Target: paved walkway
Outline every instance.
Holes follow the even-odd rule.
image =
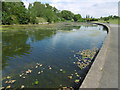
[[[110,27],[110,32],[106,40],[106,41],[103,46],[96,58],[96,59],[93,64],[87,75],[80,88],[118,88],[118,25],[110,24],[107,25]]]
[[[118,25],[114,25],[111,24],[107,26],[110,26],[111,32],[110,40],[108,49],[106,57],[105,62],[103,69],[103,73],[101,78],[99,88],[118,88]]]

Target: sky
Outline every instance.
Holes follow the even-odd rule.
[[[22,0],[27,8],[29,4],[30,3],[34,3],[32,2],[38,1],[44,3],[48,3],[53,6],[57,8],[59,10],[67,10],[71,11],[76,14],[81,14],[82,17],[86,17],[84,16],[89,15],[93,17],[98,18],[102,16],[103,17],[111,15],[118,15],[118,4],[119,0]]]

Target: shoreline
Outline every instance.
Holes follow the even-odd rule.
[[[91,23],[94,24],[101,25],[107,28],[108,33],[107,37],[106,37],[104,42],[100,50],[93,63],[91,66],[91,67],[88,72],[79,89],[82,88],[99,88],[99,84],[101,83],[99,83],[103,73],[103,69],[105,62],[106,55],[109,47],[110,39],[111,34],[110,27],[105,24],[101,23]]]
[[[4,26],[38,26],[49,25],[62,24],[74,24],[72,25],[76,24],[80,25],[78,24],[85,24],[83,25],[90,24],[90,22],[72,22],[66,21],[64,22],[59,22],[53,23],[41,24],[21,24],[9,25],[0,25],[1,27]]]

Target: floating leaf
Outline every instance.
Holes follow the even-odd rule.
[[[60,71],[63,71],[61,68]]]
[[[64,73],[66,73],[66,71],[61,71]]]
[[[81,76],[77,74],[76,76],[78,77]]]
[[[61,88],[66,89],[68,87],[63,87]]]
[[[26,86],[22,85],[21,88],[24,88]]]
[[[70,79],[74,78],[72,76],[68,76],[69,80]]]
[[[39,75],[41,72],[38,72]]]
[[[6,89],[11,88],[10,84],[9,86],[6,87]]]
[[[36,81],[33,83],[37,85],[39,82],[40,81]]]
[[[77,83],[81,80],[77,79],[76,78],[75,83]]]
[[[12,77],[8,76],[5,78],[9,79]]]
[[[40,72],[43,73],[43,71]]]

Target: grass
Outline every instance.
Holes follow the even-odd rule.
[[[69,28],[67,29],[72,28],[75,26],[80,26],[81,23],[77,22],[76,23],[74,22],[57,22],[59,23],[45,24],[23,24],[9,25],[0,25],[0,32],[4,31],[15,30],[21,30],[22,28],[26,30],[31,27],[31,28],[38,29],[51,30],[57,30],[58,29]],[[69,27],[64,27],[67,26]],[[66,26],[66,24],[67,24],[67,25]]]
[[[109,22],[111,24],[120,24],[119,21],[120,23],[120,19],[109,19],[107,22]],[[102,20],[98,20],[97,22],[104,23],[106,23],[106,21]]]

